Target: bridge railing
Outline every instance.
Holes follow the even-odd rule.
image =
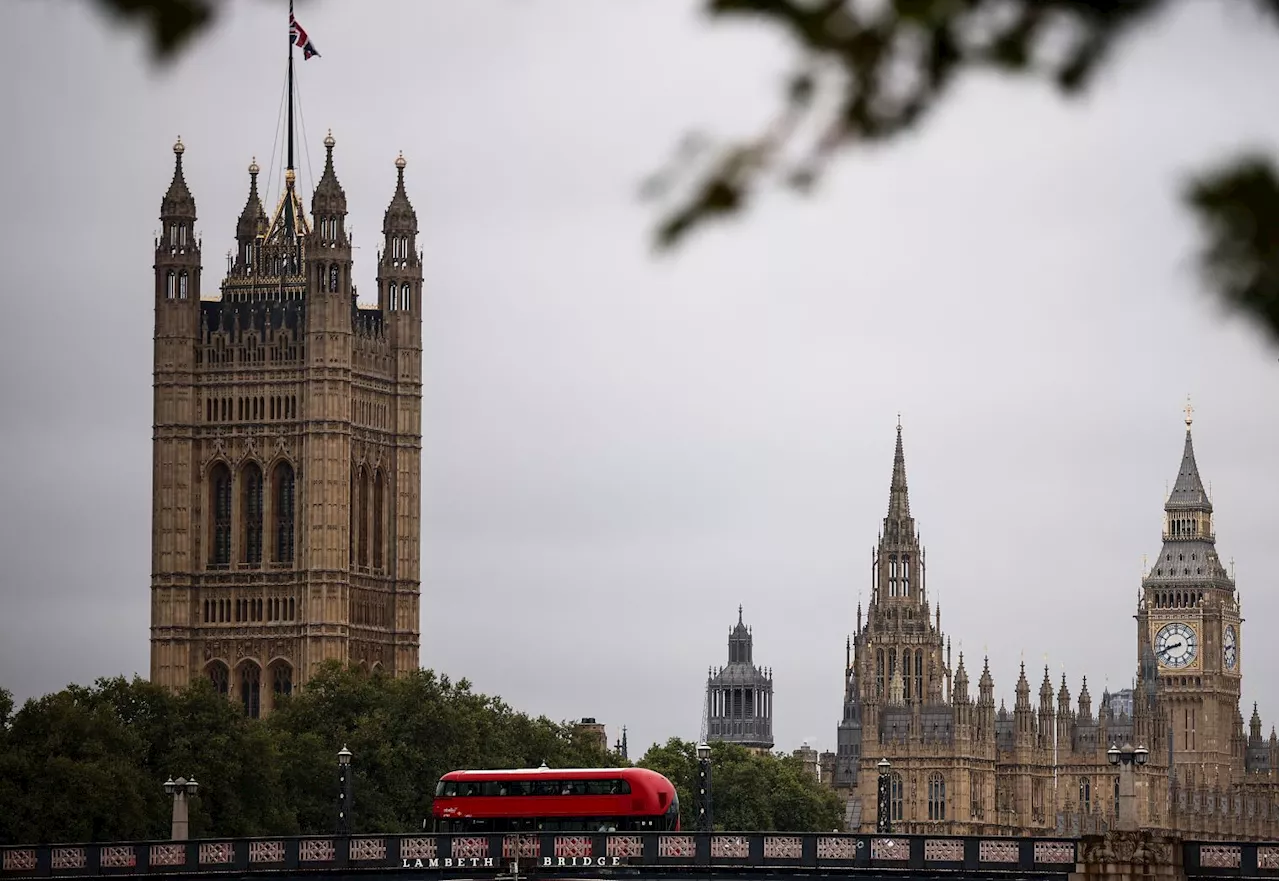
[[[1263,878],[1280,876],[1280,847],[1273,843],[1247,843],[1185,841],[1182,845],[1183,871],[1190,878],[1237,877],[1256,877]]]
[[[519,871],[618,870],[680,871],[691,867],[764,870],[769,874],[817,874],[865,869],[881,873],[978,873],[985,877],[1007,874],[1022,877],[1063,878],[1077,867],[1078,843],[1070,839],[720,832],[716,833],[652,833],[439,835],[425,834],[286,837],[0,847],[0,879],[206,875],[255,873],[323,874],[347,870],[494,874],[509,871],[517,863]],[[1189,876],[1276,877],[1277,845],[1212,843],[1184,843],[1183,859]]]

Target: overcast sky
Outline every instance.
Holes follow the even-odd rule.
[[[988,651],[999,697],[1012,701],[1020,656],[1038,678],[1046,654],[1056,682],[1065,666],[1074,702],[1083,674],[1093,695],[1128,684],[1136,667],[1135,609],[1143,557],[1159,553],[1162,504],[1183,450],[1183,403],[1192,395],[1200,472],[1212,488],[1220,555],[1234,562],[1243,604],[1244,717],[1257,699],[1268,730],[1277,717],[1277,370],[1275,349],[1199,291],[1192,262],[1197,230],[1175,197],[1183,177],[1246,145],[1276,150],[1277,37],[1236,2],[1188,2],[1127,43],[1087,99],[1068,104],[1037,85],[984,77],[968,80],[916,136],[879,151],[848,154],[813,199],[769,194],[743,219],[695,237],[672,258],[654,259],[647,238],[657,217],[636,191],[691,126],[727,136],[753,133],[774,109],[793,52],[781,38],[755,25],[709,25],[694,2],[320,2],[297,7],[322,57],[299,65],[307,151],[300,162],[308,201],[332,127],[337,171],[349,199],[362,300],[374,297],[376,238],[402,149],[425,252],[422,662],[532,712],[629,726],[633,759],[653,740],[698,736],[707,666],[727,662],[726,635],[742,602],[760,662],[775,668],[777,746],[835,748],[845,647],[887,502],[896,415],[901,412],[911,495],[945,632],[977,669]],[[148,671],[153,233],[179,133],[203,235],[207,293],[215,289],[246,193],[250,157],[268,166],[283,88],[285,4],[240,0],[211,34],[169,70],[150,68],[143,43],[77,3],[6,3],[0,15],[0,197],[8,342],[0,350],[0,433],[10,466],[0,471],[0,682],[20,699],[105,675]]]

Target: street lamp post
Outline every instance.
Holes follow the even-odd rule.
[[[1117,829],[1130,831],[1138,828],[1135,792],[1135,768],[1146,765],[1149,753],[1143,745],[1135,748],[1127,741],[1123,747],[1117,748],[1113,743],[1107,752],[1109,764],[1120,767],[1120,792],[1119,815],[1117,822]]]
[[[190,779],[180,777],[175,780],[171,776],[164,784],[164,789],[173,799],[173,805],[171,825],[171,839],[177,841],[184,841],[188,839],[189,833],[189,797],[196,795],[198,788],[198,783],[194,778]]]
[[[704,832],[711,832],[713,828],[713,805],[712,801],[711,752],[710,746],[705,741],[699,743],[696,748],[698,768],[698,799],[697,803],[698,819],[698,830]]]
[[[891,811],[891,780],[890,773],[891,763],[883,757],[877,764],[878,774],[877,797],[877,834],[890,834],[892,830]]]
[[[352,772],[351,763],[353,755],[344,745],[338,753],[339,785],[337,816],[337,834],[344,836],[349,835],[352,829],[353,813],[353,800],[351,776]]]

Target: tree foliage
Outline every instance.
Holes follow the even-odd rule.
[[[711,743],[713,819],[716,829],[807,832],[828,831],[842,827],[843,806],[839,797],[806,772],[797,758],[780,754],[757,755],[738,744]],[[697,829],[697,761],[695,744],[672,737],[665,745],[654,745],[637,764],[663,774],[674,783],[679,793],[682,829]]]
[[[925,121],[967,73],[985,69],[1040,80],[1066,95],[1082,92],[1126,36],[1173,6],[1172,0],[814,0],[702,0],[707,14],[719,22],[754,18],[790,35],[798,50],[798,63],[784,90],[780,109],[765,130],[746,140],[718,144],[697,133],[683,139],[673,161],[645,184],[648,195],[671,199],[654,237],[659,248],[672,249],[698,227],[745,209],[753,193],[772,178],[803,192],[813,188],[834,156],[846,148],[892,140]],[[1203,175],[1188,186],[1186,202],[1207,229],[1208,241],[1202,249],[1201,266],[1205,283],[1229,309],[1240,311],[1277,342],[1277,182],[1275,158],[1268,155]],[[99,8],[144,28],[155,58],[168,60],[212,22],[223,0],[92,0]],[[1280,0],[1250,0],[1263,27],[1274,29]]]
[[[0,801],[23,809],[0,812],[0,843],[123,840],[168,837],[172,805],[161,784],[169,777],[187,776],[200,784],[190,810],[192,837],[319,833],[333,830],[337,789],[336,752],[345,744],[354,754],[355,831],[399,832],[419,829],[430,808],[436,782],[446,771],[462,768],[600,766],[616,765],[616,759],[569,726],[515,712],[499,699],[472,692],[470,684],[422,670],[400,680],[333,665],[324,670],[266,720],[250,720],[203,680],[176,695],[142,680],[101,679],[92,687],[73,686],[27,703],[14,714],[10,694],[0,689]]]

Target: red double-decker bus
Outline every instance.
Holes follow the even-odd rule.
[[[435,831],[442,833],[488,833],[558,831],[585,832],[632,831],[671,831],[679,829],[679,799],[674,786],[665,776],[644,768],[588,769],[550,769],[544,766],[536,769],[456,771],[444,775],[438,783],[432,809]]]

